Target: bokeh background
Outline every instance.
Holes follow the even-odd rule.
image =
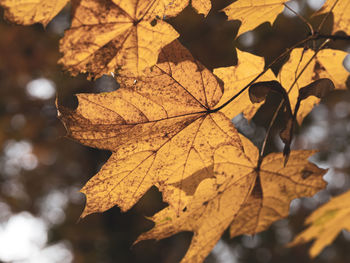
[[[177,262],[183,257],[193,234],[186,232],[158,242],[151,240],[131,246],[139,234],[151,228],[153,224],[145,218],[166,206],[156,188],[152,188],[132,210],[122,214],[117,206],[104,213],[91,215],[79,222],[79,216],[83,209],[85,200],[79,190],[100,168],[111,153],[86,147],[65,138],[65,129],[56,116],[55,101],[56,93],[62,102],[73,107],[76,103],[74,93],[95,93],[112,91],[118,88],[118,84],[110,77],[106,76],[92,82],[87,81],[85,76],[72,77],[56,63],[60,56],[58,49],[59,40],[70,23],[70,12],[68,6],[44,29],[40,24],[28,27],[12,25],[0,18],[0,262],[33,263],[71,263]],[[230,240],[226,232],[205,262],[221,263],[290,262],[345,263],[350,262],[350,233],[343,231],[332,245],[328,247],[313,261],[307,255],[310,244],[285,249],[286,244],[304,228],[303,221],[317,207],[350,188],[350,94],[348,90],[334,92],[312,111],[302,126],[297,128],[297,135],[293,144],[294,149],[320,149],[320,152],[311,159],[323,168],[330,168],[324,178],[328,183],[327,189],[320,192],[312,198],[300,198],[291,203],[290,216],[273,224],[267,231],[251,236],[241,236]],[[181,33],[181,42],[209,69],[237,64],[235,48],[238,48],[264,57],[267,63],[279,55],[282,51],[307,35],[307,28],[296,15],[285,9],[272,26],[267,23],[237,38],[236,34],[240,25],[240,21],[227,21],[225,15],[218,11],[234,1],[224,0],[213,0],[213,8],[207,18],[197,14],[189,6],[178,17],[167,20]],[[240,131],[260,147],[266,132],[266,126],[279,102],[279,97],[269,96],[266,103],[250,123],[240,114],[232,120]],[[306,17],[322,6],[324,0],[293,0],[288,5]],[[267,151],[281,151],[282,145],[277,133],[280,123],[280,119],[268,143]],[[342,41],[329,44],[334,48],[350,51],[350,45]],[[331,17],[323,29],[329,33],[333,25]],[[321,21],[322,17],[314,17],[310,20],[315,26]],[[343,65],[350,69],[350,59],[346,58]],[[274,69],[277,73],[280,65],[275,65]],[[0,17],[4,14],[0,8]]]

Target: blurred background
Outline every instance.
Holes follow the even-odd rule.
[[[166,206],[156,188],[152,188],[132,210],[122,214],[117,206],[104,213],[91,215],[82,220],[78,220],[84,206],[85,200],[79,189],[100,169],[111,153],[86,147],[65,138],[65,129],[56,116],[55,101],[56,93],[68,106],[76,104],[74,93],[95,93],[113,91],[119,87],[112,78],[105,76],[93,82],[87,81],[85,76],[72,77],[61,69],[56,63],[60,56],[58,49],[59,40],[70,23],[70,12],[68,6],[44,29],[40,24],[28,27],[12,25],[2,20],[2,12],[0,8],[0,216],[0,262],[33,263],[76,263],[178,262],[187,250],[192,233],[181,233],[161,241],[144,241],[134,246],[132,244],[139,234],[151,228],[153,224],[145,218]],[[291,203],[290,216],[273,224],[267,231],[252,236],[241,236],[230,240],[228,234],[224,235],[205,262],[230,263],[302,262],[333,263],[350,263],[350,233],[345,231],[313,261],[308,256],[309,244],[287,249],[285,245],[304,228],[303,221],[317,207],[350,188],[350,94],[348,90],[334,92],[316,107],[297,130],[293,147],[297,149],[320,149],[319,153],[311,159],[323,168],[330,168],[324,178],[328,183],[327,189],[320,192],[312,198],[297,199]],[[223,0],[214,0],[212,9],[207,18],[197,14],[189,7],[176,17],[168,20],[181,35],[180,41],[209,69],[237,64],[235,48],[238,48],[265,57],[267,63],[289,47],[307,35],[307,28],[293,12],[285,9],[272,26],[267,23],[237,38],[236,34],[240,25],[239,21],[227,21],[220,9],[235,1]],[[232,120],[240,131],[260,147],[266,132],[266,126],[279,102],[279,97],[269,96],[266,103],[250,123],[240,114]],[[322,6],[324,0],[293,0],[288,5],[306,17]],[[282,145],[277,133],[281,125],[279,120],[268,143],[267,151],[281,151]],[[328,44],[334,48],[350,51],[350,44],[340,41]],[[331,16],[324,28],[325,32],[331,33],[332,21]],[[311,18],[312,23],[317,26],[323,16]],[[350,70],[350,58],[344,60],[344,66]],[[276,73],[281,64],[274,67]]]

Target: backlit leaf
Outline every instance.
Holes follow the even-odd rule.
[[[321,207],[316,210],[307,218],[305,222],[309,227],[301,233],[297,235],[293,241],[288,246],[294,246],[300,244],[306,243],[310,241],[316,239],[312,246],[309,252],[312,258],[313,257],[317,256],[327,245],[331,244],[336,237],[340,232],[343,229],[350,231],[350,191],[347,192],[332,199]]]
[[[291,153],[290,162],[284,168],[282,154],[271,153],[263,160],[259,173],[257,169],[258,150],[246,137],[240,136],[244,148],[243,152],[236,147],[225,145],[219,147],[215,153],[214,162],[215,179],[206,179],[201,182],[188,206],[179,214],[171,207],[167,207],[150,218],[155,222],[154,228],[140,236],[137,241],[148,239],[162,239],[182,231],[193,231],[194,235],[187,253],[181,262],[202,262],[220,238],[227,227],[231,225],[230,232],[232,237],[242,234],[254,234],[264,230],[275,221],[287,216],[291,199],[303,196],[311,196],[326,186],[322,178],[324,171],[306,160],[314,151],[296,151]]]
[[[283,11],[284,5],[288,0],[262,0],[258,1],[246,0],[238,0],[222,10],[226,13],[226,14],[230,20],[239,20],[243,23],[239,29],[238,35],[255,28],[259,25],[265,22],[269,22],[271,23],[276,19],[277,15]]]
[[[343,61],[347,53],[343,51],[328,49],[321,50],[309,64],[310,59],[314,56],[315,52],[311,50],[304,51],[302,48],[292,50],[289,61],[283,66],[278,77],[280,82],[289,94],[290,101],[293,112],[297,103],[299,94],[299,89],[308,85],[315,80],[322,78],[329,78],[334,84],[336,89],[346,89],[346,81],[349,76],[349,72],[343,67]],[[299,124],[300,124],[306,115],[313,109],[314,105],[319,103],[320,99],[314,96],[311,96],[301,102],[299,110],[296,118]],[[306,65],[308,65],[296,82],[297,77]],[[295,81],[295,84],[292,86]]]
[[[214,74],[218,76],[224,83],[225,91],[218,105],[219,107],[242,90],[241,89],[251,82],[257,75],[263,71],[265,63],[263,58],[250,54],[250,53],[241,51],[237,49],[238,64],[235,66],[218,68],[214,69]],[[234,102],[229,104],[221,110],[227,117],[232,118],[243,112],[245,117],[250,120],[255,114],[261,104],[254,104],[249,101],[248,89],[236,98]],[[258,81],[262,81],[276,79],[272,71],[268,70],[263,76],[258,79]]]
[[[65,36],[61,41],[60,50],[64,55],[59,62],[74,75],[78,73],[89,73],[90,77],[99,77],[104,74],[114,73],[117,69],[127,70],[135,74],[141,74],[145,68],[152,66],[156,63],[160,49],[178,37],[178,33],[167,23],[160,19],[167,14],[174,15],[180,11],[186,6],[186,2],[165,0],[151,0],[129,1],[115,0],[111,1],[82,0],[76,5],[71,28],[65,32]]]
[[[331,9],[334,16],[333,27],[333,32],[339,31],[343,31],[348,35],[350,35],[350,2],[345,0],[327,0],[325,4],[318,14],[327,13],[331,11]],[[334,7],[332,11],[332,9],[333,5]]]
[[[112,151],[112,155],[108,161],[101,169],[84,187],[81,191],[87,196],[87,204],[82,216],[92,213],[104,211],[118,204],[124,212],[132,207],[151,186],[155,185],[162,190],[167,185],[183,181],[197,171],[212,166],[214,151],[220,144],[230,144],[240,148],[240,141],[237,133],[230,120],[221,113],[211,111],[220,99],[222,95],[222,88],[215,76],[198,62],[194,60],[188,51],[175,41],[164,49],[160,56],[158,64],[151,69],[142,77],[125,76],[118,79],[122,87],[114,92],[98,94],[78,94],[79,107],[75,110],[70,110],[59,106],[60,117],[66,126],[69,137],[89,146]],[[168,199],[165,193],[164,199],[175,207],[180,207],[181,195]]]
[[[207,16],[211,8],[211,0],[192,0],[192,5],[193,7],[198,13],[203,14],[205,15],[203,16]]]

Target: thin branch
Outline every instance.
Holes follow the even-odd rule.
[[[303,21],[309,30],[310,35],[314,35],[314,31],[312,26],[310,22],[305,18],[297,12],[295,11],[285,3],[284,2],[284,6],[297,16],[297,17]]]
[[[330,35],[320,34],[316,34],[316,39],[326,39],[335,40],[333,41],[339,40],[350,41],[350,36],[346,35],[347,36],[335,35]]]
[[[269,138],[271,131],[271,129],[278,115],[278,113],[283,105],[284,101],[284,99],[283,98],[276,110],[269,124],[269,126],[261,148],[259,156],[258,165],[261,163],[264,156],[264,154],[268,138]],[[288,93],[290,92],[298,80],[304,72],[311,62],[317,55],[318,53],[329,41],[326,40],[325,42],[320,45],[313,55],[306,64],[301,71],[297,76],[293,82],[291,86],[287,92]]]
[[[276,63],[282,59],[284,57],[289,54],[292,50],[298,46],[303,44],[315,38],[316,37],[312,35],[298,42],[292,46],[288,48],[281,54],[275,59],[259,74],[250,82],[235,95],[219,107],[209,111],[209,113],[212,112],[216,112],[220,110],[226,106],[234,100],[240,95],[253,84],[263,75]]]

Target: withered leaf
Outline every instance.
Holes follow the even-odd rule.
[[[59,62],[74,75],[78,73],[89,73],[89,77],[99,77],[104,74],[109,74],[114,72],[119,69],[130,71],[134,74],[141,74],[144,69],[156,64],[160,49],[178,37],[178,33],[167,23],[160,19],[165,15],[174,15],[181,11],[187,4],[187,1],[155,0],[125,1],[119,0],[108,1],[95,0],[81,0],[75,7],[71,28],[67,30],[60,44],[60,51],[64,54]]]
[[[311,50],[305,50],[301,48],[297,48],[291,52],[290,59],[282,68],[278,76],[279,81],[289,94],[289,98],[292,110],[294,112],[299,96],[299,89],[308,85],[312,82],[321,78],[329,78],[334,84],[336,89],[346,89],[346,79],[348,78],[349,74],[343,66],[342,62],[347,54],[346,52],[342,51],[327,49],[322,50],[312,59],[315,54],[315,52]],[[296,119],[300,125],[304,118],[313,108],[315,104],[319,103],[320,99],[314,96],[310,96],[301,102]],[[300,77],[296,80],[297,76],[303,71]],[[308,66],[303,70],[306,65]]]
[[[268,93],[274,92],[280,95],[283,100],[285,120],[285,125],[280,132],[280,136],[285,145],[283,152],[284,156],[286,157],[285,162],[286,163],[289,157],[290,149],[290,145],[292,140],[293,130],[293,116],[288,95],[285,89],[281,85],[278,81],[272,80],[274,81],[267,81],[255,83],[249,87],[249,94],[250,100],[254,103],[259,103],[266,100]]]
[[[258,150],[246,137],[240,136],[244,149],[243,153],[239,148],[228,145],[221,145],[214,154],[214,168],[215,178],[209,178],[202,181],[186,209],[178,213],[171,207],[167,207],[150,218],[155,222],[154,228],[147,232],[140,235],[137,241],[148,239],[161,239],[182,231],[190,231],[194,232],[191,244],[185,256],[181,262],[202,262],[220,238],[227,227],[231,225],[230,232],[232,237],[241,234],[254,234],[264,230],[275,221],[287,216],[291,200],[298,197],[314,195],[318,191],[325,187],[325,182],[321,179],[325,171],[308,162],[307,158],[315,152],[311,151],[298,151],[292,152],[290,161],[287,166],[283,168],[283,156],[279,153],[270,154],[263,161],[259,170],[257,168]],[[310,173],[307,178],[303,177],[303,173],[306,169]]]
[[[308,158],[315,153],[315,151],[301,150],[291,152],[288,162],[285,167],[283,162],[284,156],[280,153],[273,153],[268,155],[263,159],[260,170],[256,178],[254,189],[246,202],[242,206],[231,225],[230,230],[231,237],[243,234],[254,234],[265,230],[274,222],[280,219],[287,217],[289,212],[290,202],[295,198],[312,196],[317,192],[324,188],[326,185],[322,178],[326,171],[307,161]],[[309,176],[304,176],[306,172]]]
[[[87,202],[82,217],[95,212],[102,212],[117,204],[124,212],[132,207],[152,185],[156,185],[163,193],[163,198],[174,207],[178,207],[181,203],[181,196],[167,195],[166,186],[177,182],[181,182],[197,171],[213,165],[213,157],[215,149],[223,143],[241,147],[237,132],[229,119],[219,112],[211,112],[222,96],[222,88],[215,76],[192,57],[188,51],[176,41],[163,49],[160,55],[159,63],[152,68],[142,77],[125,76],[117,78],[122,87],[114,92],[98,94],[78,94],[79,106],[75,111],[59,106],[60,117],[68,131],[68,136],[86,145],[112,151],[112,155],[97,175],[90,179],[81,191],[87,196]]]

